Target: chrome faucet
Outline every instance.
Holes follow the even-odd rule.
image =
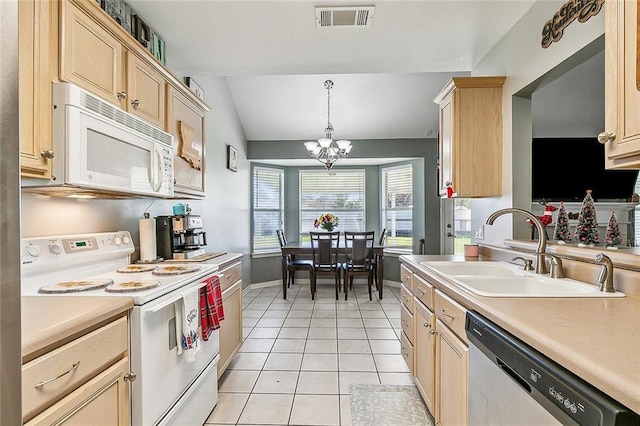
[[[614,266],[610,258],[602,253],[597,253],[595,259],[596,263],[601,264],[602,268],[598,277],[599,291],[611,293],[615,293],[613,282],[613,270]]]
[[[485,224],[492,225],[498,217],[508,213],[518,213],[525,216],[535,225],[538,232],[538,243],[535,252],[536,258],[535,273],[540,274],[547,274],[548,271],[545,259],[547,239],[544,227],[538,218],[536,217],[530,212],[523,209],[515,208],[506,208],[493,212],[487,219]]]

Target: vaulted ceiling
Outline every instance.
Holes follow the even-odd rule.
[[[437,108],[432,100],[452,75],[466,75],[533,4],[534,0],[408,1],[349,2],[342,0],[327,2],[292,1],[132,0],[127,3],[167,42],[167,66],[178,75],[205,76],[226,76],[247,140],[301,140],[321,138],[327,120],[327,94],[322,82],[329,78],[336,83],[331,93],[331,119],[337,138],[360,139],[436,137],[437,131]],[[344,6],[375,5],[371,26],[316,28],[315,6]]]

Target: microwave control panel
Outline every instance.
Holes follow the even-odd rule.
[[[174,190],[174,171],[173,167],[174,161],[174,152],[172,148],[166,147],[162,147],[162,156],[163,166],[161,169],[162,174],[161,181],[161,185],[159,191],[162,195],[166,195],[173,196]]]

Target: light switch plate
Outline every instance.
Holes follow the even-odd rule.
[[[475,233],[475,238],[479,240],[485,239],[484,238],[484,225],[481,225],[477,227]]]

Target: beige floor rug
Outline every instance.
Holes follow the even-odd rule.
[[[350,389],[350,405],[352,417],[352,425],[357,426],[368,426],[372,425],[389,426],[433,426],[434,422],[423,401],[416,386],[358,384],[351,384]]]

